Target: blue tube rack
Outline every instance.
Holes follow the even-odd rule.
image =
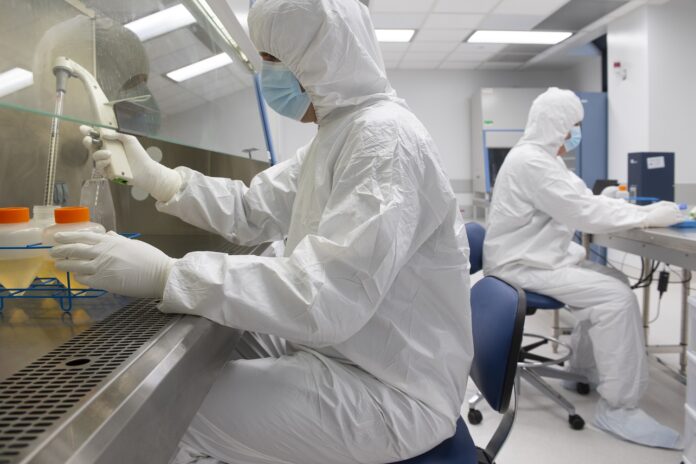
[[[6,299],[42,299],[49,298],[57,300],[62,311],[66,313],[70,313],[73,306],[73,300],[78,299],[88,299],[97,298],[107,293],[105,290],[89,288],[83,289],[72,289],[70,282],[71,278],[69,273],[67,273],[67,287],[65,286],[55,278],[36,277],[30,286],[26,288],[6,288],[0,285],[0,313],[3,311]],[[25,250],[48,249],[53,247],[39,243],[18,247],[0,247],[0,250]],[[122,236],[132,239],[138,238],[140,233],[121,233]]]

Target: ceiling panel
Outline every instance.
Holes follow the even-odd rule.
[[[511,14],[546,15],[546,16],[550,15],[556,11],[570,0],[502,0],[502,2],[498,5],[494,11],[494,13],[501,14]]]
[[[434,69],[438,68],[442,61],[410,61],[402,60],[399,65],[399,69]]]
[[[429,12],[433,6],[434,0],[370,0],[369,5],[369,9],[374,12]]]
[[[498,14],[492,14],[483,19],[479,27],[480,29],[495,30],[531,30],[545,19],[545,15],[520,15]]]
[[[400,51],[402,52],[406,51],[409,47],[410,43],[380,43],[380,47],[383,53],[388,52],[396,52]]]
[[[413,40],[414,43],[423,42],[453,41],[457,42],[461,42],[471,34],[472,30],[462,29],[424,29],[418,30]]]
[[[610,13],[628,3],[627,1],[587,0],[579,1],[575,0],[566,4],[561,8],[538,25],[537,29],[542,30],[578,31],[590,24]]]
[[[486,62],[481,65],[478,69],[487,70],[514,70],[520,67],[522,64],[518,63],[494,62]]]
[[[421,27],[427,17],[427,13],[374,13],[371,15],[374,27],[380,29],[417,29]]]
[[[442,61],[449,53],[449,51],[429,51],[431,52],[413,51],[409,50],[404,56],[404,60],[415,61]]]
[[[438,0],[435,5],[433,11],[439,13],[487,13],[491,11],[496,7],[500,0]]]
[[[477,28],[484,16],[481,14],[456,14],[435,13],[430,14],[423,27],[433,29],[472,29]]]
[[[415,42],[410,44],[409,51],[413,52],[434,51],[441,51],[450,52],[459,46],[460,42],[456,41],[450,41],[448,42]]]
[[[480,61],[453,61],[447,60],[440,65],[440,69],[459,69],[468,70],[475,69],[482,64]]]

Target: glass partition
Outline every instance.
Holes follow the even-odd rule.
[[[206,15],[199,0],[4,0],[0,24],[0,108],[29,112],[95,126],[112,127],[117,124],[120,130],[187,146],[266,161],[267,155],[263,124],[259,112],[252,65],[244,54],[234,47],[234,38]],[[245,0],[230,2],[238,16],[245,14]],[[0,122],[0,144],[11,136]],[[60,90],[64,90],[62,112],[56,104]],[[61,73],[68,78],[61,82]]]

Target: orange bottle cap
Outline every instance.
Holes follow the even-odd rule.
[[[5,207],[0,209],[0,224],[8,224],[29,222],[30,218],[29,212],[29,208],[23,207]]]
[[[619,185],[618,188],[619,191],[627,191],[627,186],[625,185]]]
[[[86,207],[64,207],[62,208],[57,208],[54,212],[55,222],[59,224],[86,222],[90,221],[89,209]]]

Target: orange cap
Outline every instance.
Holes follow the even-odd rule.
[[[54,212],[55,222],[59,224],[86,222],[90,221],[89,209],[86,207],[81,207],[69,207],[57,208]]]
[[[619,185],[618,188],[619,191],[627,191],[627,186],[622,184],[623,185]]]
[[[5,207],[0,209],[0,224],[7,224],[29,222],[30,218],[29,212],[29,208],[23,207]]]

